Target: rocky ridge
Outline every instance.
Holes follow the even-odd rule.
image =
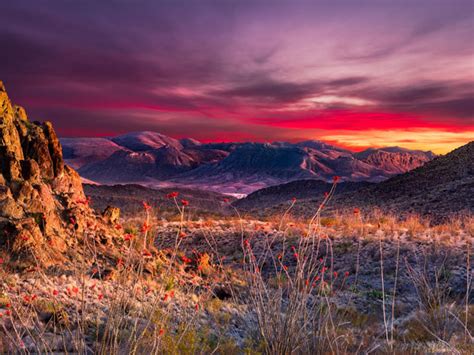
[[[36,265],[57,262],[65,258],[64,254],[78,239],[73,237],[82,235],[86,229],[96,231],[95,235],[105,237],[110,234],[108,227],[90,208],[82,187],[81,180],[76,171],[64,164],[61,145],[51,123],[47,122],[42,123],[29,121],[25,110],[20,106],[12,105],[4,86],[0,81],[0,249],[6,249],[13,259],[34,261]]]

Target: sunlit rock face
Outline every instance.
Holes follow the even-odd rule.
[[[15,259],[29,260],[33,259],[40,263],[46,263],[60,260],[67,247],[73,245],[77,239],[72,237],[82,234],[86,228],[97,228],[97,219],[87,204],[79,175],[71,168],[64,164],[61,145],[51,123],[47,122],[42,123],[29,121],[26,112],[22,107],[12,105],[2,82],[0,83],[0,248],[9,250]]]

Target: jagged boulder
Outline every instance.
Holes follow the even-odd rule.
[[[24,262],[29,259],[45,264],[62,261],[64,252],[81,238],[90,226],[101,230],[100,238],[104,238],[104,234],[113,233],[113,228],[107,229],[106,225],[97,226],[98,217],[88,205],[82,186],[80,176],[71,168],[64,164],[61,145],[51,123],[30,122],[24,108],[12,105],[2,82],[0,82],[0,248],[7,249],[13,257]],[[108,218],[118,222],[119,211],[113,210]]]

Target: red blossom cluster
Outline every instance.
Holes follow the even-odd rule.
[[[146,211],[147,211],[151,209],[151,204],[150,206],[147,202],[143,201],[142,204],[145,210]]]
[[[124,240],[126,241],[130,241],[134,238],[133,234],[128,233],[124,235]]]
[[[177,192],[172,192],[170,193],[169,193],[165,196],[169,199],[172,199],[178,197],[179,195],[179,193]]]
[[[145,222],[145,224],[144,222],[141,228],[141,232],[144,233],[145,233],[149,231],[151,227]]]
[[[192,259],[189,258],[185,256],[182,256],[181,259],[183,262],[183,263],[187,264],[192,262]]]

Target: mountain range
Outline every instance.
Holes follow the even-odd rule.
[[[154,132],[145,131],[130,133],[110,138],[62,138],[61,142],[66,163],[78,170],[81,176],[87,181],[105,184],[134,183],[155,187],[165,187],[169,186],[197,188],[232,194],[248,194],[258,189],[302,179],[314,179],[328,181],[335,175],[340,176],[343,181],[359,181],[378,182],[421,166],[435,157],[432,152],[418,151],[396,147],[369,149],[357,153],[319,141],[305,141],[297,143],[280,142],[268,143],[210,143],[204,144],[191,138],[176,139]]]
[[[380,183],[360,182],[341,182],[336,188],[336,193],[328,208],[333,209],[351,209],[356,207],[368,211],[376,207],[394,212],[413,213],[441,218],[464,211],[470,213],[474,212],[474,141],[473,141],[443,156],[436,157],[422,166],[410,171],[390,178]],[[312,213],[322,200],[325,191],[329,191],[331,184],[323,181],[301,180],[262,189],[254,192],[246,197],[233,203],[235,207],[241,210],[266,215],[280,213],[289,206],[293,198],[297,198],[294,212],[299,215],[307,215]]]

